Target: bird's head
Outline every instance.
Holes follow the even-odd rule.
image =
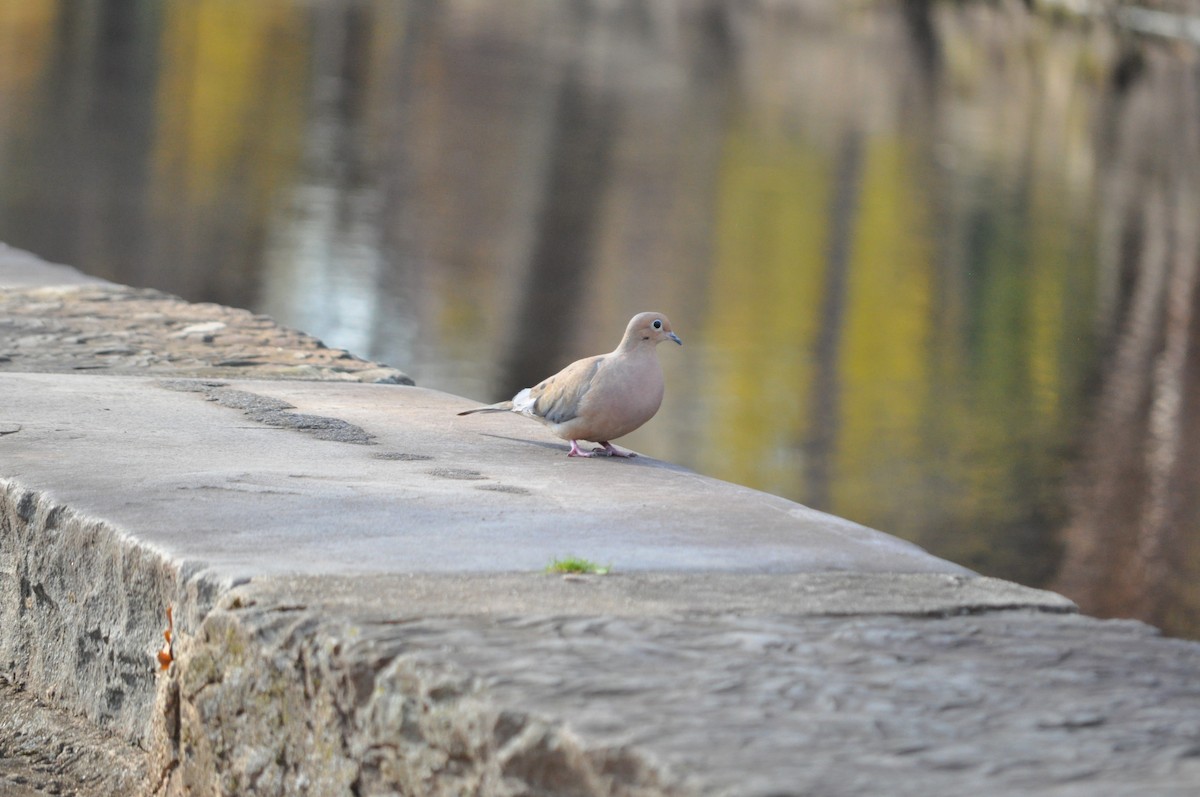
[[[627,328],[623,344],[638,345],[648,342],[653,345],[669,340],[682,345],[680,338],[673,332],[670,321],[664,314],[656,312],[643,312],[633,317]]]

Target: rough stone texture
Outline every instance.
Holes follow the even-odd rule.
[[[314,337],[279,325],[271,318],[220,305],[190,303],[161,292],[102,283],[0,289],[0,371],[121,374],[187,376],[210,378],[233,377],[348,381],[412,385],[412,379],[398,370],[360,359],[343,350],[328,348]]]
[[[38,699],[0,678],[0,795],[7,797],[33,797],[37,795],[75,795],[79,797],[106,797],[138,794],[150,779],[146,757],[142,752],[85,720],[67,714],[52,703]]]
[[[921,620],[872,616],[836,619],[773,615],[626,619],[606,617],[516,617],[497,622],[427,620],[409,626],[392,637],[419,638],[422,649],[452,651],[455,663],[480,676],[491,699],[568,719],[574,731],[600,749],[627,746],[652,755],[702,783],[704,793],[748,795],[789,794],[845,795],[1016,794],[1184,793],[1200,784],[1200,646],[1156,639],[1149,627],[1069,616],[990,613],[984,616]]]
[[[235,598],[230,610],[213,613],[182,657],[177,675],[180,695],[179,764],[168,783],[167,794],[245,793],[276,794],[566,795],[601,794],[653,795],[685,793],[667,782],[637,752],[589,747],[561,722],[534,717],[518,705],[501,710],[479,680],[435,649],[426,649],[404,631],[382,635],[341,618],[277,603],[261,611],[239,605]]]
[[[652,611],[635,601],[616,613],[546,607],[541,613],[479,614],[473,605],[443,615],[443,599],[402,579],[375,579],[368,590],[336,579],[264,579],[236,589],[210,614],[179,664],[181,719],[178,769],[168,793],[372,794],[801,795],[1053,794],[1057,795],[1194,794],[1200,768],[1200,644],[1163,639],[1146,625],[1019,609],[973,615],[827,617],[806,613],[803,598],[779,601],[770,613],[688,608],[689,597],[706,595],[705,577],[681,576]],[[609,585],[606,577],[568,583],[555,576],[510,577],[509,591],[582,590]],[[618,595],[651,577],[632,577],[635,583],[611,588]]]
[[[155,653],[162,644],[168,604],[175,607],[177,624],[183,629],[198,623],[224,585],[193,568],[180,568],[158,552],[105,523],[88,517],[39,493],[0,479],[0,667],[4,678],[72,712],[79,713],[133,741],[144,741],[149,735],[156,682]]]

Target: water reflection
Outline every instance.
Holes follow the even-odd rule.
[[[798,0],[760,4],[711,2],[433,3],[190,0],[170,3],[26,0],[0,10],[0,239],[112,279],[264,311],[336,344],[410,371],[421,384],[493,401],[581,355],[612,348],[627,317],[647,307],[670,312],[688,346],[664,354],[669,389],[661,416],[626,441],[630,446],[886,529],[986,573],[1062,588],[1092,611],[1148,617],[1176,632],[1200,634],[1197,471],[1186,454],[1197,439],[1196,294],[1199,112],[1194,57],[1116,36],[1104,24],[1034,18],[1019,4],[905,2],[860,8]]]

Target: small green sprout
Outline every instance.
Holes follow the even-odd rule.
[[[545,572],[550,573],[573,574],[587,574],[604,575],[611,572],[611,565],[600,565],[582,558],[570,556],[560,559],[554,559],[546,568]]]

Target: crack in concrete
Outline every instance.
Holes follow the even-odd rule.
[[[165,389],[182,392],[201,394],[206,400],[215,402],[221,406],[240,410],[253,421],[273,427],[290,429],[307,433],[319,439],[359,445],[375,445],[375,436],[356,425],[340,419],[332,417],[290,412],[296,407],[281,400],[229,387],[227,382],[179,379],[175,380],[162,380],[158,384]]]

